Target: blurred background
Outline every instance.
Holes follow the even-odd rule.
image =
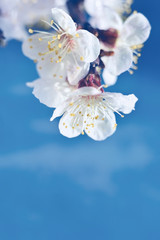
[[[128,73],[122,74],[115,86],[109,88],[108,91],[119,92],[126,94],[134,93],[139,99],[136,107],[136,111],[122,119],[117,115],[118,127],[116,133],[105,141],[96,143],[85,135],[75,139],[68,139],[60,135],[58,128],[58,119],[53,122],[49,121],[53,111],[40,103],[32,94],[32,90],[26,87],[25,83],[38,78],[34,63],[28,59],[22,54],[20,41],[9,41],[6,47],[0,49],[0,157],[0,240],[48,240],[52,239],[59,240],[67,239],[72,240],[100,240],[144,240],[160,240],[160,129],[159,125],[160,121],[160,87],[159,44],[160,34],[159,1],[136,0],[132,8],[142,13],[150,20],[152,27],[151,36],[145,45],[138,65],[139,69],[132,76]]]

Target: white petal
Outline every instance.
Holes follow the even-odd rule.
[[[106,63],[106,67],[110,73],[116,76],[117,76],[126,71],[131,67],[133,58],[133,54],[130,48],[124,45],[117,47],[113,56],[107,57],[102,57],[107,59],[105,59]]]
[[[66,101],[62,103],[57,107],[56,108],[53,113],[52,118],[51,116],[50,121],[52,121],[56,118],[59,117],[64,114],[64,113],[67,109],[67,107],[69,103],[70,102]]]
[[[85,0],[84,2],[84,6],[88,13],[89,14],[92,16],[95,16],[97,12],[102,12],[103,7],[102,5],[102,1],[100,0],[94,0],[92,3],[92,0]]]
[[[97,111],[95,114],[96,115],[99,117],[93,121],[94,126],[94,128],[92,124],[87,130],[84,131],[86,132],[88,136],[97,141],[101,141],[106,139],[106,138],[110,136],[115,132],[116,128],[116,121],[114,113],[109,109],[107,109],[104,117],[104,114],[98,110]],[[88,125],[90,125],[90,122],[88,122]],[[83,119],[86,120],[87,122],[87,119]]]
[[[64,11],[62,9],[54,8],[52,10],[53,19],[60,27],[64,31],[68,33],[73,34],[76,32],[76,26],[74,22],[70,16]]]
[[[148,20],[143,14],[139,13],[135,14],[133,14],[125,21],[123,29],[121,33],[121,36],[124,41],[129,45],[127,46],[132,46],[141,44],[145,42],[148,38],[150,34],[151,28],[151,26]]]
[[[101,94],[101,91],[93,87],[83,87],[78,89],[72,93],[72,96],[92,96]]]
[[[109,86],[114,85],[115,84],[117,80],[117,76],[114,75],[109,72],[107,68],[105,68],[102,75],[103,77],[103,79],[106,85],[107,84]]]
[[[88,74],[90,66],[90,63],[81,63],[81,65],[79,64],[78,66],[73,64],[73,61],[69,61],[71,62],[68,62],[67,67],[67,74],[68,80],[70,84],[75,85]]]
[[[22,46],[22,50],[24,54],[25,55],[30,58],[34,60],[38,60],[42,58],[41,54],[49,51],[48,48],[48,41],[51,41],[52,39],[53,38],[49,36],[51,35],[46,35],[50,37],[48,38],[42,39],[44,36],[43,34],[34,34],[29,37],[29,38],[24,41]],[[43,40],[41,41],[40,41],[41,39]]]
[[[66,112],[60,120],[59,125],[59,129],[61,134],[69,138],[77,137],[78,136],[82,133],[83,125],[83,115],[82,117],[79,113],[78,119],[77,116],[72,116],[70,115],[71,113]]]
[[[44,61],[40,60],[37,65],[37,70],[40,76],[44,78],[52,78],[54,80],[56,78],[60,79],[58,80],[64,80],[65,82],[67,74],[67,70],[65,65],[65,61],[57,63],[56,64],[55,60],[52,60],[52,56],[50,54],[43,57]]]
[[[81,57],[85,62],[92,62],[96,60],[99,55],[100,51],[100,44],[98,38],[96,36],[85,30],[79,30],[78,29],[77,34],[79,34],[79,37],[75,37],[75,40],[77,44],[76,53],[75,52],[76,56],[77,62],[80,62],[81,61]]]
[[[115,110],[121,112],[125,113],[123,114],[128,114],[134,110],[135,110],[135,105],[138,100],[136,96],[133,94],[128,95],[124,95],[120,93],[110,93],[108,92],[103,94],[105,96],[106,102],[107,103]]]
[[[71,86],[66,82],[59,81],[59,79],[57,79],[53,81],[53,79],[46,78],[44,79],[39,79],[31,83],[26,84],[30,87],[34,88],[33,91],[34,96],[39,99],[40,102],[48,106],[49,107],[53,107],[53,108],[57,106],[62,102],[66,100],[66,99],[73,90],[73,87],[69,87]]]
[[[123,24],[122,20],[118,14],[112,9],[106,6],[104,6],[102,11],[100,12],[97,11],[94,17],[92,19],[91,17],[91,22],[92,26],[98,28],[102,30],[106,30],[110,28],[113,28],[119,31],[121,31]]]

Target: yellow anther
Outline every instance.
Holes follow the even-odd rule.
[[[41,58],[42,62],[44,59],[45,58]]]
[[[29,33],[33,33],[33,30],[31,29],[28,30]]]
[[[55,54],[58,55],[58,50],[57,51],[56,49]]]
[[[53,25],[54,21],[52,19],[51,21],[51,25]]]
[[[55,36],[54,36],[52,37],[54,41],[57,37]]]
[[[89,107],[90,107],[90,104],[86,105]]]
[[[137,14],[137,13],[136,9],[133,13],[133,14]]]
[[[104,118],[101,119],[104,120]]]
[[[124,118],[124,115],[121,115],[122,118]]]
[[[54,74],[53,77],[56,77],[58,75]]]
[[[77,66],[77,70],[81,69],[79,68],[81,67]]]
[[[82,131],[82,135],[84,135],[84,131]]]
[[[104,88],[107,88],[108,87],[107,83],[105,86],[104,84]]]
[[[79,124],[75,125],[78,126],[79,126]]]
[[[73,113],[71,113],[70,116],[74,117],[76,115]]]
[[[67,128],[67,126],[64,127]]]
[[[77,33],[74,35],[77,37],[79,37],[79,34]]]
[[[51,45],[51,43],[52,42],[48,41],[48,45]]]
[[[41,70],[42,68],[40,65],[39,69]]]
[[[61,37],[58,33],[57,38],[59,41]]]
[[[72,127],[73,130],[75,127]]]
[[[39,41],[42,41],[42,38],[39,38]]]
[[[32,38],[29,38],[28,41],[31,42],[32,42]]]
[[[30,46],[31,50],[33,47],[34,46]]]
[[[99,118],[98,114],[95,118],[97,120]]]
[[[62,79],[63,77],[64,76],[60,75],[59,78]]]
[[[84,57],[82,55],[80,58],[81,61],[84,61]]]
[[[71,106],[73,106],[74,103],[72,102],[68,104]]]
[[[129,70],[129,73],[132,75],[134,72],[131,70]]]
[[[117,126],[117,124],[115,124],[114,127],[115,129]]]
[[[61,48],[62,46],[61,42],[60,44],[59,42],[58,47]]]
[[[39,52],[38,55],[40,56],[44,55],[43,54]]]
[[[65,125],[65,123],[62,124]]]
[[[35,58],[34,63],[37,63],[37,60]]]
[[[78,113],[81,114],[81,112]]]

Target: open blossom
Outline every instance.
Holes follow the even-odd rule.
[[[69,98],[59,105],[55,110],[51,119],[52,122],[56,117],[63,115],[59,123],[59,127],[61,134],[69,138],[77,137],[81,134],[83,135],[85,131],[87,135],[93,139],[99,141],[103,140],[112,135],[115,131],[117,126],[114,112],[118,113],[120,116],[124,117],[120,112],[125,114],[129,114],[133,110],[138,99],[132,94],[127,96],[125,96],[119,93],[111,93],[107,92],[103,93],[100,90],[93,87],[83,87],[78,89],[71,94]]]
[[[24,40],[28,35],[26,31],[26,26],[31,25],[38,24],[42,17],[43,18],[50,19],[50,14],[48,14],[50,9],[53,7],[60,7],[65,9],[65,6],[66,0],[13,0],[1,0],[0,3],[0,28],[3,32],[3,34],[6,39],[7,40],[11,39]]]
[[[86,76],[89,70],[90,62],[93,62],[98,56],[100,51],[100,47],[99,40],[92,34],[85,30],[77,30],[76,24],[75,24],[70,16],[64,11],[60,9],[54,8],[52,10],[53,21],[52,19],[50,23],[45,22],[50,26],[53,31],[47,32],[34,31],[30,29],[30,33],[37,32],[26,40],[23,45],[23,51],[25,55],[34,60],[39,62],[37,66],[39,73],[42,76],[49,72],[53,79],[57,75],[57,71],[63,78],[67,73],[68,80],[72,84],[77,84],[79,80]]]
[[[108,57],[106,56],[102,58],[103,61],[106,67],[103,73],[104,80],[106,84],[111,85],[115,83],[117,76],[126,71],[133,68],[134,69],[138,68],[134,65],[137,63],[138,58],[141,54],[138,51],[143,47],[143,43],[147,40],[150,34],[151,28],[150,23],[144,15],[140,13],[134,13],[130,15],[124,23],[117,13],[108,9],[106,12],[106,22],[108,18],[108,10],[112,14],[112,18],[110,18],[110,23],[109,28],[104,30],[100,31],[100,38],[102,42],[102,47],[107,51],[113,51],[113,55]]]

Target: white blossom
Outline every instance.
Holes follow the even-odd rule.
[[[91,87],[83,87],[76,90],[71,94],[69,98],[59,105],[55,110],[51,119],[51,121],[60,116],[63,115],[59,123],[59,127],[61,134],[69,138],[77,137],[81,134],[84,135],[84,131],[90,137],[95,140],[99,141],[103,140],[112,135],[115,131],[117,126],[114,112],[118,113],[121,117],[125,117],[119,113],[129,114],[133,110],[138,99],[132,94],[127,96],[125,96],[119,93],[110,93],[108,92],[102,93],[100,89],[98,89]]]
[[[27,39],[23,44],[23,51],[25,55],[34,60],[38,61],[37,68],[41,77],[46,76],[46,73],[48,73],[53,77],[57,75],[57,71],[63,78],[67,73],[68,81],[72,84],[77,84],[79,80],[86,76],[89,70],[90,62],[93,62],[98,57],[100,50],[100,46],[99,41],[94,35],[87,31],[82,29],[78,30],[75,24],[70,16],[64,11],[60,9],[54,8],[52,10],[53,21],[52,19],[50,23],[45,22],[50,26],[53,31],[49,32],[45,32],[33,31],[31,28],[29,33],[38,32]]]
[[[112,11],[112,12],[108,9],[106,13],[106,22],[108,18],[107,12],[112,13],[112,20],[108,26],[108,31],[117,30],[118,36],[113,47],[108,44],[102,44],[102,48],[108,51],[113,51],[115,55],[108,57],[102,57],[103,61],[106,67],[103,73],[104,80],[106,84],[111,85],[115,83],[117,76],[126,71],[130,69],[138,69],[135,65],[140,55],[139,50],[143,47],[143,43],[147,40],[150,34],[151,28],[150,23],[144,15],[140,13],[134,13],[129,16],[125,22],[118,16],[116,12]]]
[[[1,0],[0,3],[0,28],[3,32],[4,37],[8,40],[12,39],[23,40],[28,36],[26,29],[26,26],[36,24],[43,18],[50,19],[50,14],[48,14],[51,8],[54,7],[60,7],[66,9],[65,5],[66,1],[67,0]]]

